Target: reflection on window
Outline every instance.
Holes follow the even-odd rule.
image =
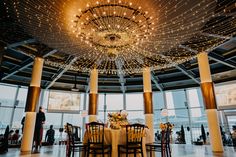
[[[201,110],[199,101],[198,94],[196,89],[191,89],[187,91],[187,92],[189,99],[189,104],[190,108],[194,108],[195,109],[191,109],[191,116],[194,117],[199,117],[203,116],[201,114]]]
[[[172,92],[167,92],[165,93],[166,95],[166,100],[168,112],[168,116],[175,116],[174,104],[173,99]]]

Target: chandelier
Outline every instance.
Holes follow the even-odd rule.
[[[136,46],[141,45],[145,47],[145,43],[151,38],[155,30],[154,25],[157,21],[157,19],[147,11],[143,10],[142,7],[132,3],[133,2],[117,1],[112,1],[109,0],[105,1],[97,1],[91,4],[87,3],[83,9],[78,9],[78,13],[76,14],[72,24],[73,31],[75,36],[79,38],[95,50],[100,52],[106,55],[109,60],[115,61],[118,55],[123,53],[131,53],[127,51],[134,51]]]
[[[158,0],[101,0],[97,1],[91,0],[58,0],[54,1],[44,0],[26,0],[22,1],[16,0],[7,1],[14,10],[14,16],[19,24],[22,25],[26,32],[30,34],[36,39],[52,48],[59,50],[57,57],[51,56],[45,59],[45,64],[56,67],[63,67],[67,58],[62,56],[73,56],[77,59],[68,69],[83,72],[89,72],[92,68],[96,67],[99,73],[110,75],[140,73],[142,72],[143,67],[148,66],[153,70],[168,68],[195,58],[197,53],[203,50],[211,49],[225,41],[223,38],[215,38],[208,34],[214,34],[226,36],[231,36],[235,34],[231,30],[232,25],[229,23],[217,23],[210,20],[224,13],[224,9],[220,9],[216,10],[216,1],[212,0],[196,1],[197,0],[180,1]]]

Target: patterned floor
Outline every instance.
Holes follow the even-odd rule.
[[[236,157],[236,148],[230,147],[225,147],[224,149],[224,153],[212,153],[210,145],[197,146],[193,145],[184,145],[178,144],[180,145],[172,145],[172,157]],[[0,154],[0,157],[46,157],[65,157],[66,155],[65,149],[66,151],[66,149],[64,145],[56,145],[54,146],[45,146],[40,149],[39,152],[30,154],[21,154],[19,149],[17,148],[13,148],[9,149],[8,153],[4,154]],[[162,155],[159,153],[160,152],[156,153],[156,157],[160,157]],[[79,154],[75,154],[76,157],[79,157]]]

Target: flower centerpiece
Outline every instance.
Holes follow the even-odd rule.
[[[175,124],[172,124],[169,122],[165,123],[160,123],[160,127],[161,131],[167,131],[167,130],[171,131],[173,129],[174,125]]]
[[[125,111],[119,111],[121,112],[108,113],[108,120],[110,124],[110,127],[113,129],[119,129],[122,127],[120,126],[124,126],[130,123],[128,123],[127,115],[128,117],[128,113]]]

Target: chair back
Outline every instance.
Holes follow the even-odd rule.
[[[139,124],[133,124],[129,125],[126,125],[126,141],[127,145],[138,144],[142,145],[142,141],[145,134],[144,129],[145,129],[145,125]]]
[[[74,141],[75,143],[75,138],[74,133],[75,135],[75,130],[73,125],[69,123],[67,123],[66,128],[67,134],[69,139],[69,143],[70,145],[74,145],[75,144]]]
[[[166,132],[165,138],[166,144],[170,144],[170,142],[171,130],[168,125]]]
[[[168,125],[165,131],[161,131],[161,144],[165,145],[170,143],[170,141],[171,129],[169,127]]]
[[[104,145],[104,124],[102,123],[95,122],[91,122],[87,124],[86,127],[86,131],[88,139],[88,144],[100,144]]]
[[[77,126],[73,126],[74,130],[74,140],[80,142],[81,142],[81,127]]]

